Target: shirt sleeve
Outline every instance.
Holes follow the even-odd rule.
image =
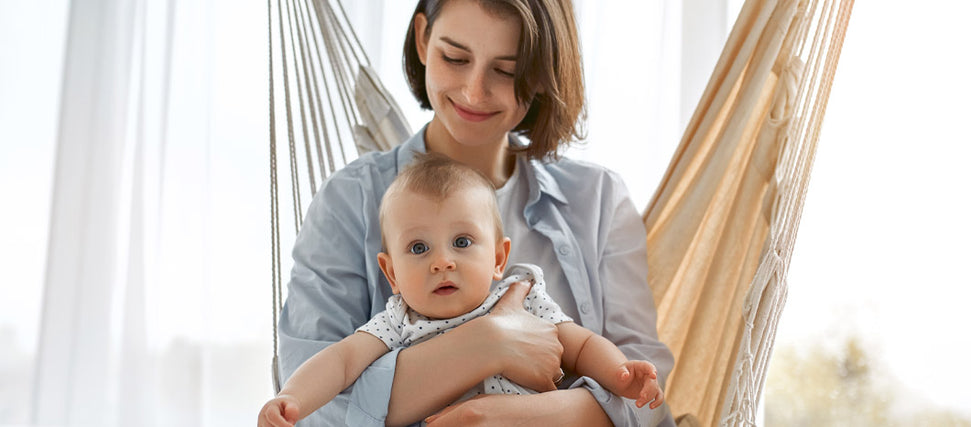
[[[622,180],[614,173],[608,172],[604,186],[598,240],[602,244],[598,271],[603,288],[604,324],[603,336],[615,344],[630,359],[648,360],[657,367],[662,388],[673,367],[674,359],[669,349],[659,340],[657,330],[657,314],[652,292],[647,282],[646,230]],[[615,425],[639,425],[643,426],[674,425],[666,404],[653,411],[647,407],[637,408],[633,400],[624,399],[609,393],[593,380],[586,377],[581,384],[591,390]],[[601,396],[603,392],[610,394],[610,398]]]
[[[370,271],[365,260],[368,256],[366,243],[369,236],[368,216],[370,211],[376,212],[375,199],[381,196],[368,193],[366,181],[350,173],[335,174],[325,183],[310,205],[292,252],[294,263],[288,288],[288,295],[279,320],[281,378],[285,380],[306,360],[324,348],[354,333],[355,329],[369,320],[373,311],[372,301],[380,298],[383,306],[384,297],[377,294],[368,282],[377,283],[379,271]],[[301,425],[344,425],[352,413],[359,419],[375,419],[375,425],[383,425],[390,397],[397,351],[391,351],[365,370],[357,381],[333,400],[305,420]]]

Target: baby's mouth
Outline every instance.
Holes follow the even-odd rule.
[[[451,282],[444,282],[439,285],[433,292],[437,295],[449,295],[457,291],[459,289]]]

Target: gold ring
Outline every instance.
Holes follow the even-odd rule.
[[[561,367],[560,371],[560,375],[553,381],[555,385],[559,385],[561,383],[565,376],[565,372],[564,372]]]

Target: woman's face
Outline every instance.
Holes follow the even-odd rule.
[[[519,17],[498,15],[485,10],[475,0],[450,0],[444,5],[427,38],[423,37],[428,23],[423,15],[417,15],[415,26],[419,57],[426,68],[426,88],[430,102],[435,113],[429,132],[434,132],[436,127],[443,128],[454,142],[468,146],[480,146],[488,144],[506,144],[506,134],[523,120],[529,105],[520,104],[515,97],[514,79],[520,35]]]

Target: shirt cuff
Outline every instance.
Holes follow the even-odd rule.
[[[646,405],[641,408],[637,408],[633,400],[625,399],[614,394],[604,388],[592,378],[582,376],[570,385],[569,389],[586,388],[601,406],[610,419],[614,426],[675,426],[667,404],[652,410]]]
[[[384,426],[387,415],[396,364],[396,359],[401,347],[387,353],[371,364],[359,377],[352,387],[346,418],[346,424],[352,426]]]

